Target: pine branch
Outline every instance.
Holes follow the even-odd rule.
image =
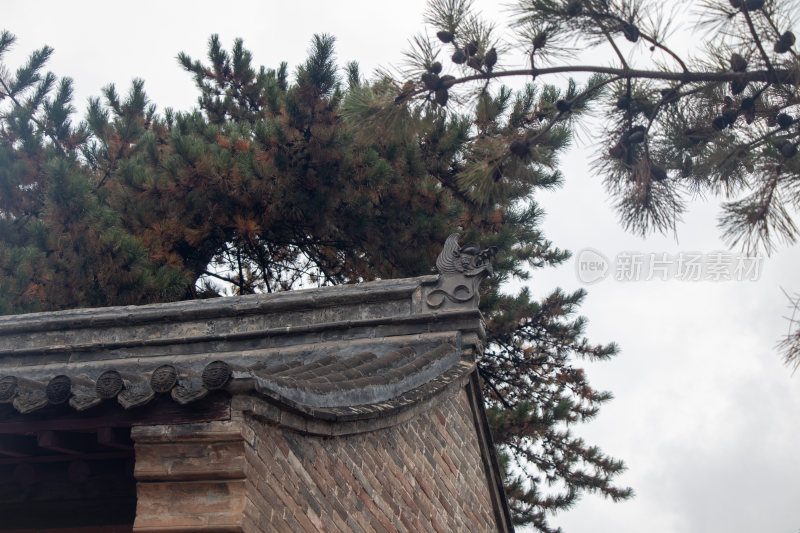
[[[781,83],[796,86],[800,85],[796,78],[797,72],[788,69],[780,70],[773,69],[742,72],[704,72],[692,71],[684,72],[662,71],[585,65],[565,66],[545,67],[543,68],[517,69],[465,76],[448,82],[453,86],[486,79],[499,79],[507,77],[529,77],[538,78],[544,75],[582,73],[605,74],[625,79],[657,80],[679,82],[686,84],[693,83],[720,83],[736,81]],[[423,88],[418,88],[411,95],[427,94],[430,90]]]
[[[64,147],[62,147],[60,142],[51,130],[30,112],[28,114],[28,118],[38,126],[40,130],[52,141],[55,147],[61,155],[66,155],[67,151]],[[19,109],[26,109],[17,99],[15,95],[3,79],[0,76],[0,84],[5,92],[5,96],[9,98]]]

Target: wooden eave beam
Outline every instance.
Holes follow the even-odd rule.
[[[15,457],[27,457],[33,455],[37,449],[37,445],[33,438],[20,435],[0,435],[0,456]]]
[[[68,454],[82,454],[88,451],[94,443],[94,437],[89,434],[48,430],[37,432],[37,442],[39,447],[58,452]]]

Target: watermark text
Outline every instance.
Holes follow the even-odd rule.
[[[680,252],[673,254],[662,252],[644,252],[628,251],[620,252],[610,259],[599,251],[587,248],[580,251],[576,256],[576,272],[580,281],[589,284],[610,278],[619,281],[651,281],[655,280],[700,281],[720,282],[727,281],[754,281],[759,278],[763,258],[758,255],[720,251],[704,253],[700,252]]]

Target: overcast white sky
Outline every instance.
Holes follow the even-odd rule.
[[[763,262],[758,281],[615,281],[613,269],[606,279],[588,287],[578,279],[574,260],[559,269],[540,272],[530,281],[534,291],[542,295],[558,286],[568,289],[587,287],[590,292],[582,311],[589,319],[589,338],[596,342],[617,341],[623,353],[609,362],[589,366],[588,374],[596,387],[613,391],[616,397],[592,423],[575,428],[589,442],[626,461],[630,469],[619,481],[635,487],[637,498],[618,505],[591,495],[554,520],[570,533],[606,531],[621,533],[750,533],[755,531],[796,533],[800,528],[800,371],[794,376],[782,363],[774,345],[788,331],[786,300],[780,288],[800,292],[800,249],[783,247]],[[39,1],[3,0],[0,27],[18,35],[18,45],[6,64],[14,70],[33,49],[47,43],[57,50],[49,66],[57,75],[74,77],[78,108],[110,81],[123,93],[134,76],[144,78],[150,98],[161,108],[189,109],[197,100],[190,77],[179,69],[174,57],[180,50],[204,59],[208,35],[218,32],[227,46],[241,36],[259,64],[274,68],[284,59],[294,69],[304,58],[313,33],[335,34],[340,62],[357,59],[365,72],[399,61],[408,38],[420,29],[425,1],[299,1],[179,2]],[[591,135],[564,160],[565,188],[536,197],[548,212],[543,229],[558,246],[577,252],[590,247],[612,260],[621,252],[708,253],[726,249],[716,228],[717,202],[696,202],[677,231],[678,238],[655,236],[645,240],[623,232],[599,179],[589,168]],[[486,0],[478,3],[485,11],[501,19],[502,4]]]

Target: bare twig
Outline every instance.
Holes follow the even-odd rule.
[[[755,28],[749,13],[749,10],[745,9],[741,9],[744,16],[751,34],[758,49],[770,73],[773,73],[774,71],[773,67],[765,50],[761,42],[759,35]]]

